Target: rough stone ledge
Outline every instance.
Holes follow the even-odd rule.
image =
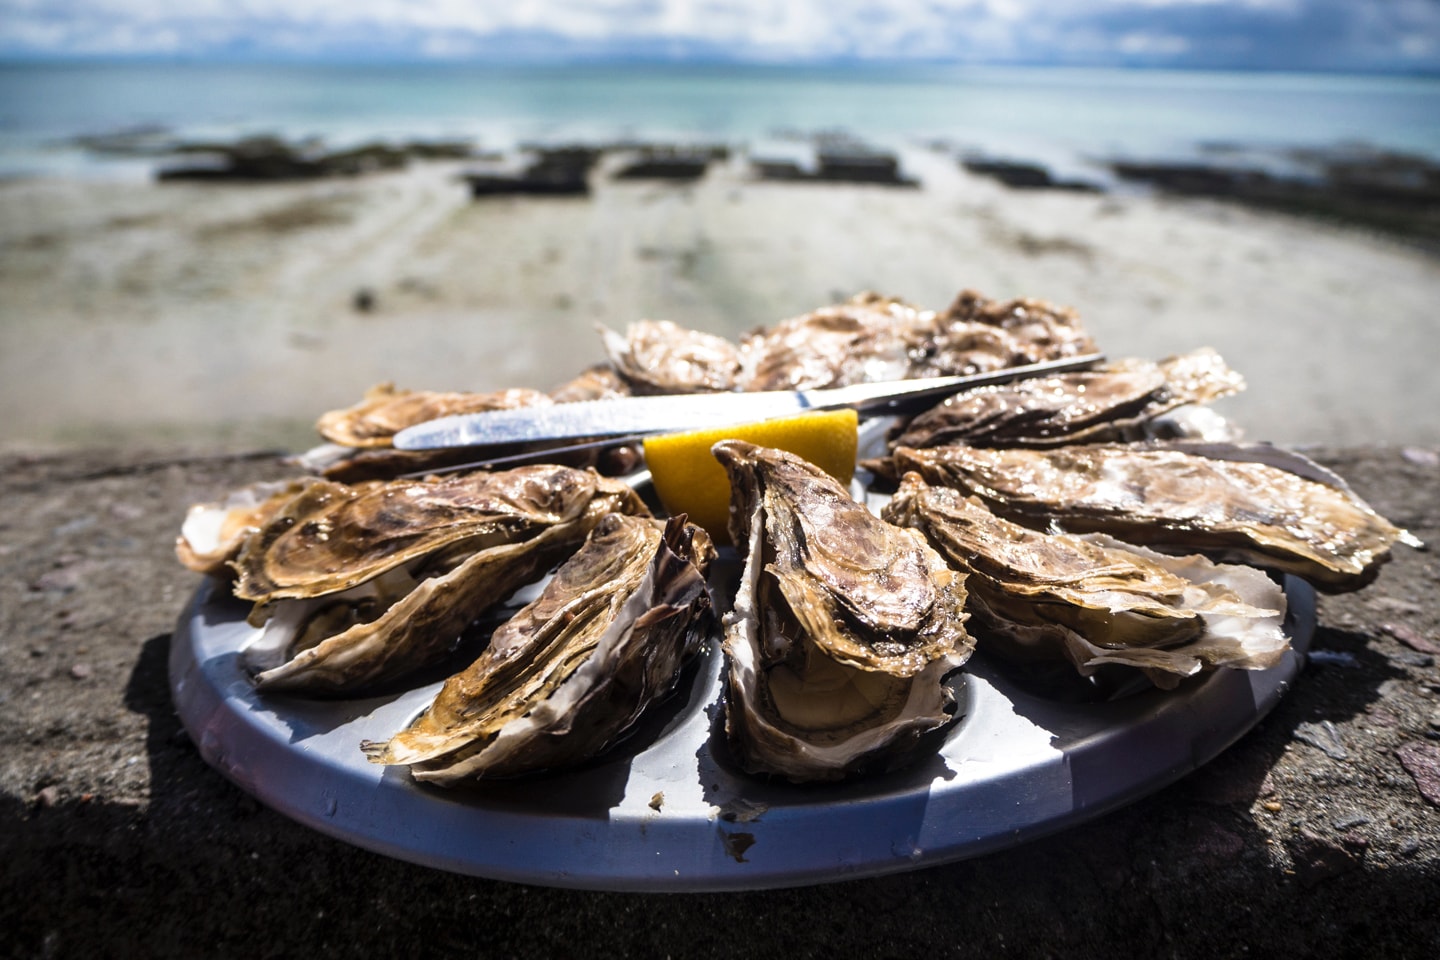
[[[800,956],[828,952],[883,956],[1231,956],[1235,955],[1409,957],[1440,934],[1440,678],[1435,651],[1440,639],[1440,564],[1433,553],[1401,547],[1375,584],[1356,594],[1322,598],[1313,658],[1271,717],[1212,764],[1163,791],[1086,825],[999,854],[889,877],[799,889],[720,895],[605,894],[543,889],[445,874],[364,852],[301,827],[264,808],[205,766],[170,705],[165,670],[173,623],[197,580],[174,562],[170,547],[186,506],[239,485],[289,472],[272,454],[89,452],[0,460],[0,865],[0,955],[274,956],[409,952],[418,942],[471,956]],[[1306,451],[1347,478],[1378,510],[1431,544],[1440,541],[1440,468],[1433,450],[1385,448]]]

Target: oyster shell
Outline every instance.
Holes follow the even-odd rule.
[[[740,366],[739,356],[735,346],[721,337],[680,327],[672,322],[645,320],[630,325],[624,337],[602,326],[600,330],[606,351],[616,371],[639,394],[664,394],[725,391],[734,389]]]
[[[327,412],[318,419],[316,428],[327,441],[293,459],[298,466],[332,480],[347,483],[389,479],[460,467],[476,459],[473,451],[461,448],[414,451],[395,450],[392,437],[404,428],[443,416],[549,404],[553,402],[547,394],[521,387],[488,393],[414,391],[397,389],[390,383],[382,383],[368,390],[361,402],[349,408]]]
[[[546,394],[525,388],[517,388],[488,393],[414,391],[398,389],[391,383],[383,383],[369,389],[360,403],[346,409],[327,412],[319,418],[315,427],[325,439],[340,446],[354,448],[391,447],[393,436],[406,427],[445,416],[548,404],[552,402]]]
[[[622,397],[631,395],[632,391],[627,383],[613,367],[607,364],[597,364],[588,368],[572,379],[550,391],[549,398],[556,403],[563,403]]]
[[[1136,359],[1108,363],[1091,370],[1033,378],[973,389],[955,395],[912,420],[890,446],[925,447],[961,444],[976,446],[1051,446],[1068,443],[1143,439],[1144,425],[1184,404],[1207,403],[1243,390],[1243,381],[1212,349],[1204,348],[1155,363]]]
[[[309,485],[251,539],[235,562],[240,575],[234,591],[237,597],[264,603],[287,598],[311,597],[345,590],[394,568],[417,560],[469,554],[488,547],[524,541],[551,527],[617,511],[648,514],[635,492],[622,482],[603,478],[591,471],[551,465],[536,465],[491,473],[478,473],[426,480],[401,480],[352,486],[322,480]]]
[[[981,373],[1016,365],[1094,352],[1094,345],[1074,313],[1036,300],[991,301],[967,290],[945,312],[926,311],[900,300],[866,291],[837,306],[823,308],[747,336],[739,346],[743,370],[738,382],[744,390],[802,389],[844,386],[862,382]]]
[[[666,522],[611,513],[601,520],[580,551],[558,569],[539,597],[493,634],[489,647],[468,669],[447,680],[427,711],[388,741],[361,744],[371,762],[410,765],[416,779],[451,785],[474,778],[501,777],[574,765],[600,754],[631,728],[644,710],[674,690],[681,671],[710,633],[712,620],[705,575],[714,551],[703,531],[678,517]]]
[[[788,319],[767,330],[758,331],[743,338],[739,350],[742,368],[738,383],[747,391],[806,389],[841,386],[870,381],[901,379],[907,376],[913,344],[923,341],[933,327],[934,315],[903,301],[865,292],[840,305],[821,308],[803,316]]]
[[[1005,301],[991,300],[972,290],[963,290],[936,321],[938,332],[933,350],[935,359],[932,365],[919,367],[910,376],[932,376],[978,372],[965,367],[964,362],[946,358],[963,345],[976,326],[1002,331],[1010,337],[1014,352],[1007,366],[1025,364],[1096,352],[1096,346],[1074,310],[1032,298],[1022,298]]]
[[[470,468],[481,455],[471,448],[457,447],[428,450],[399,450],[390,445],[394,434],[404,428],[439,416],[630,395],[630,388],[608,364],[593,367],[546,395],[529,389],[513,389],[486,394],[398,392],[387,383],[372,389],[360,405],[327,414],[319,421],[325,435],[342,442],[323,443],[294,458],[297,467],[346,484]],[[547,443],[512,444],[487,448],[482,456],[488,459],[515,457],[579,467],[592,466],[609,477],[633,471],[641,457],[636,448],[566,449],[550,454],[547,449],[558,445],[568,447],[572,440]]]
[[[954,698],[942,679],[965,661],[974,645],[964,626],[964,575],[953,572],[918,532],[893,526],[873,516],[823,471],[791,454],[738,441],[716,443],[712,451],[729,473],[732,490],[730,533],[747,558],[732,612],[727,615],[724,645],[728,660],[725,724],[732,751],[746,771],[778,775],[796,781],[837,779],[859,772],[896,768],[912,761],[923,736],[953,720]]]
[[[649,515],[630,487],[589,472],[551,465],[428,481],[400,481],[355,488],[317,479],[249,540],[235,563],[240,575],[233,592],[258,604],[251,621],[263,628],[243,660],[261,688],[324,693],[349,693],[395,677],[441,657],[471,621],[525,583],[533,581],[574,549],[604,515],[617,511]]]
[[[1036,526],[1055,524],[1070,532],[1104,532],[1128,542],[1203,553],[1294,574],[1330,593],[1358,589],[1374,578],[1396,540],[1418,546],[1414,537],[1390,524],[1335,477],[1301,456],[1261,445],[1154,443],[1073,445],[1044,450],[965,447],[897,448],[892,455],[894,473],[917,472],[928,482],[980,496],[999,514]]]
[[[314,482],[315,478],[299,478],[287,481],[256,483],[232,492],[220,500],[194,505],[188,510],[175,545],[177,557],[187,568],[206,575],[229,578],[235,575],[230,563],[238,556],[247,538],[257,531],[287,503]]]
[[[919,529],[956,569],[966,572],[969,608],[989,629],[976,637],[981,649],[1021,659],[1066,657],[1085,676],[1102,664],[1121,664],[1143,670],[1158,687],[1171,688],[1183,677],[1220,666],[1262,670],[1278,663],[1289,643],[1280,627],[1286,604],[1284,592],[1266,575],[1253,567],[1215,564],[1199,556],[1172,558],[1099,535],[1048,534],[997,517],[976,497],[967,498],[953,489],[929,486],[916,474],[908,474],[881,514],[887,521]]]

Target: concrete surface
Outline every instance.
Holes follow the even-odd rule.
[[[1213,763],[1157,794],[1081,827],[983,858],[878,879],[739,894],[612,894],[543,889],[440,873],[366,852],[305,829],[264,808],[205,765],[172,711],[165,670],[172,629],[198,579],[173,561],[172,542],[186,506],[247,482],[289,472],[270,455],[174,451],[0,456],[0,956],[307,956],[434,953],[484,957],[724,957],[1267,956],[1418,957],[1440,945],[1440,616],[1440,565],[1431,552],[1399,547],[1377,582],[1359,593],[1323,598],[1310,662],[1271,717]],[[1429,543],[1440,541],[1440,458],[1433,449],[1391,448],[1309,451],[1348,479],[1378,510]]]

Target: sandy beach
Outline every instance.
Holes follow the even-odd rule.
[[[1248,379],[1248,391],[1218,407],[1252,438],[1290,444],[1440,444],[1440,379],[1433,374],[1440,333],[1432,315],[1440,298],[1440,257],[1363,231],[1208,201],[1149,196],[1013,190],[962,170],[949,154],[915,149],[901,159],[921,188],[754,181],[741,160],[715,166],[696,184],[611,180],[599,169],[589,198],[470,198],[458,163],[433,162],[386,174],[265,186],[32,179],[0,183],[0,448],[16,451],[95,445],[308,447],[318,413],[355,402],[372,383],[449,391],[554,386],[603,356],[595,324],[621,329],[640,318],[663,319],[730,337],[869,289],[939,309],[965,287],[995,298],[1031,296],[1073,306],[1109,357],[1158,357],[1208,344]],[[371,309],[357,308],[358,292],[369,291]]]

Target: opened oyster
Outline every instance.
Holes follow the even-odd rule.
[[[716,443],[712,451],[729,473],[732,490],[730,536],[744,550],[745,566],[732,611],[727,617],[724,645],[728,660],[725,724],[732,751],[746,771],[778,775],[796,781],[837,779],[859,772],[897,768],[912,760],[922,737],[953,720],[954,698],[942,680],[964,662],[974,645],[965,628],[963,575],[953,572],[917,532],[890,525],[873,516],[826,473],[791,454],[738,441]]]
[[[865,291],[838,305],[824,307],[743,336],[738,347],[721,338],[664,321],[644,321],[630,326],[624,336],[601,327],[606,349],[615,370],[636,393],[682,393],[735,390],[753,391],[825,388],[875,381],[985,372],[1016,365],[1094,352],[1094,345],[1073,312],[1034,300],[992,301],[966,290],[943,312],[922,309],[902,300]]]
[[[600,754],[631,728],[644,710],[673,691],[685,663],[696,653],[711,629],[711,606],[704,578],[714,551],[703,531],[678,517],[667,522],[615,514],[603,518],[580,551],[558,569],[539,597],[493,634],[490,645],[468,669],[447,680],[427,711],[386,743],[367,741],[361,747],[373,763],[410,765],[416,779],[450,785],[473,778],[501,777],[574,765]]]
[[[562,384],[549,392],[550,399],[557,403],[563,403],[614,398],[632,395],[633,392],[629,385],[613,367],[607,364],[597,364],[588,368],[570,380]]]
[[[630,324],[624,337],[602,326],[600,330],[606,351],[616,371],[638,393],[655,394],[727,391],[735,388],[740,366],[738,351],[732,343],[715,335],[683,328],[669,321],[647,321]]]
[[[417,391],[398,389],[391,383],[382,383],[368,390],[358,405],[322,414],[315,426],[326,442],[295,458],[296,465],[332,480],[351,483],[373,480],[388,480],[403,475],[443,470],[475,459],[474,453],[463,448],[411,451],[394,449],[393,436],[404,428],[444,416],[549,404],[552,399],[538,391],[521,388],[484,393]]]
[[[553,465],[427,481],[399,481],[356,488],[318,480],[292,499],[249,540],[237,560],[236,596],[258,602],[251,621],[263,627],[260,637],[245,650],[244,661],[260,688],[323,693],[348,693],[403,674],[442,656],[471,621],[522,585],[535,580],[574,549],[604,515],[617,511],[649,515],[631,488],[592,473]]]
[[[312,478],[299,478],[294,480],[253,484],[235,491],[217,501],[194,505],[188,510],[175,546],[178,559],[187,568],[206,575],[228,578],[235,575],[230,563],[238,556],[247,538],[261,528],[286,504],[316,480]]]
[[[1096,352],[1096,346],[1074,310],[1033,298],[1021,298],[1005,301],[991,300],[972,290],[963,290],[948,307],[937,316],[935,342],[927,346],[928,362],[917,362],[909,376],[918,377],[980,372],[989,367],[972,365],[965,357],[975,331],[988,328],[1006,334],[1012,354],[1003,366],[1027,364]]]
[[[484,393],[416,391],[396,389],[392,383],[383,383],[367,391],[361,402],[352,407],[323,414],[316,423],[316,430],[331,443],[353,448],[390,447],[395,434],[407,427],[444,416],[540,405],[552,402],[549,397],[538,391],[520,388]]]
[[[975,446],[1053,446],[1068,443],[1143,439],[1144,426],[1181,405],[1207,403],[1243,390],[1243,381],[1212,349],[1205,348],[1155,363],[1137,359],[1117,361],[1088,370],[1026,379],[963,391],[913,419],[890,446],[925,447],[964,444]]]
[[[466,446],[423,450],[399,450],[392,445],[394,435],[404,428],[445,416],[630,395],[630,388],[611,367],[601,366],[590,368],[549,394],[521,388],[484,393],[443,393],[398,390],[386,383],[369,390],[362,402],[353,407],[324,414],[316,425],[328,441],[293,459],[303,469],[337,481],[353,483],[469,468],[482,458],[488,461],[512,457],[539,460],[538,454],[564,442],[513,444],[485,448],[483,455]],[[632,471],[640,457],[632,447],[615,447],[602,450],[576,449],[558,451],[544,458],[549,462],[575,467],[594,467],[610,477]]]
[[[870,381],[902,379],[907,376],[912,348],[933,330],[934,313],[896,299],[863,293],[840,305],[821,308],[744,337],[739,348],[743,369],[738,379],[742,389],[753,391],[834,387]]]
[[[739,382],[744,390],[801,389],[844,386],[861,382],[982,373],[1012,366],[1094,352],[1094,346],[1074,313],[1036,300],[990,301],[967,290],[944,312],[923,310],[903,301],[864,292],[837,306],[823,308],[747,336],[740,344],[742,371]]]
[[[1200,556],[1170,557],[1099,535],[1047,534],[998,518],[976,497],[967,498],[952,489],[928,486],[917,474],[909,474],[881,514],[888,521],[919,529],[955,568],[966,572],[969,608],[989,629],[977,635],[981,649],[1020,659],[1067,658],[1086,676],[1103,663],[1141,668],[1158,687],[1173,688],[1181,677],[1219,666],[1259,669],[1274,667],[1289,644],[1280,627],[1285,607],[1284,593],[1268,576],[1253,567],[1215,564]]]
[[[1054,523],[1071,532],[1103,531],[1127,542],[1205,553],[1295,574],[1330,593],[1357,589],[1372,581],[1396,540],[1418,546],[1416,538],[1386,521],[1332,474],[1303,457],[1266,446],[1178,443],[1073,445],[1046,450],[977,448],[954,446],[919,449],[901,447],[893,452],[893,472],[917,471],[930,483],[976,494],[1002,515],[1038,526]]]

